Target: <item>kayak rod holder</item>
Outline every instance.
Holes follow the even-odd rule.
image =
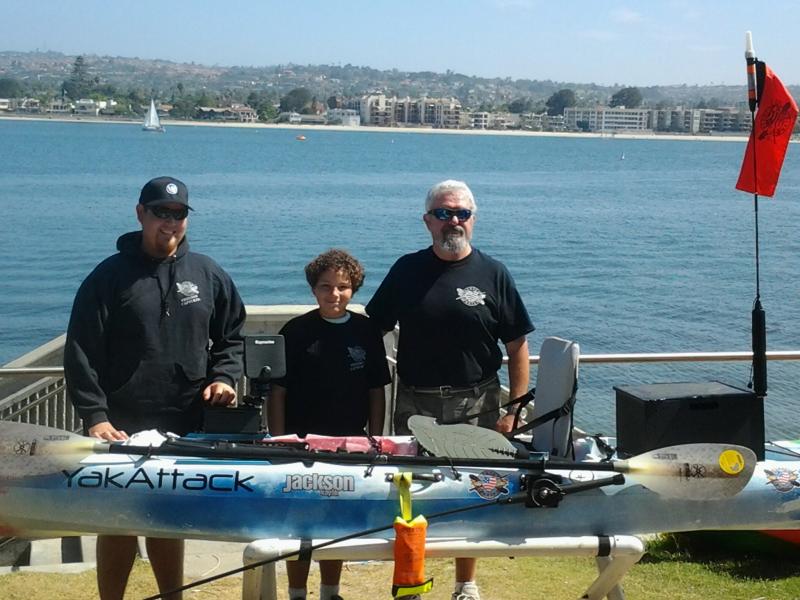
[[[526,491],[525,505],[529,508],[556,508],[567,494],[571,494],[612,485],[621,485],[625,483],[625,477],[621,474],[616,474],[611,477],[582,482],[563,484],[563,476],[547,473],[536,475],[523,474],[520,478],[521,485]]]

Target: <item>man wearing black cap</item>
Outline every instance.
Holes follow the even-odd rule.
[[[69,396],[83,420],[86,434],[107,441],[125,440],[133,432],[155,428],[182,434],[197,430],[202,424],[203,404],[227,405],[235,401],[235,385],[242,373],[244,306],[230,277],[211,258],[191,252],[185,237],[189,210],[187,187],[179,180],[170,177],[159,177],[148,182],[142,189],[136,211],[142,230],[123,234],[117,241],[118,253],[101,262],[83,282],[75,298],[65,343],[64,366]],[[122,599],[136,551],[135,536],[97,536],[98,589],[102,600]],[[183,540],[147,538],[147,550],[161,592],[165,592],[183,585]]]

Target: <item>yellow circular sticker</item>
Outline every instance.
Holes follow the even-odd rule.
[[[722,452],[719,457],[719,464],[724,473],[731,475],[737,475],[744,469],[745,463],[744,459],[740,452],[730,449],[729,449]]]

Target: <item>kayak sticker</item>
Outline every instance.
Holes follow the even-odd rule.
[[[729,449],[722,452],[719,457],[719,464],[724,473],[731,475],[737,475],[745,468],[745,462],[741,453],[733,449]]]
[[[14,443],[13,451],[15,455],[25,456],[32,455],[35,447],[35,442],[30,442],[21,440]]]
[[[767,478],[767,484],[772,484],[776,490],[782,493],[786,493],[794,490],[795,488],[800,487],[800,482],[798,482],[798,474],[796,470],[792,470],[781,468],[771,470],[765,469],[764,471]]]
[[[189,473],[181,471],[177,468],[169,469],[161,468],[151,473],[140,467],[133,471],[108,468],[100,469],[92,469],[81,467],[72,472],[65,470],[61,471],[66,479],[67,488],[83,488],[156,489],[164,489],[196,491],[208,490],[218,492],[255,491],[250,486],[254,476],[241,477],[239,470],[232,473]]]
[[[579,470],[574,470],[569,472],[568,478],[572,481],[578,482],[582,482],[591,481],[595,479],[595,474],[593,471]]]
[[[474,492],[480,497],[487,500],[492,500],[503,494],[508,494],[508,477],[504,477],[493,471],[482,471],[477,475],[471,474],[469,475],[471,486],[470,492]]]
[[[315,492],[322,496],[329,497],[338,496],[342,493],[355,492],[355,477],[348,475],[333,475],[327,474],[314,473],[310,474],[287,474],[282,492],[289,493],[301,491],[310,492]]]
[[[679,468],[679,475],[686,479],[705,479],[707,472],[706,465],[698,463],[687,463],[682,464]]]

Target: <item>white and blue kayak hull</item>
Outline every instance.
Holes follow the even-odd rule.
[[[386,526],[384,531],[372,533],[373,537],[393,538],[391,525],[399,510],[399,491],[390,476],[400,471],[410,471],[424,479],[414,480],[410,488],[414,514],[431,515],[474,505],[490,505],[476,510],[430,519],[428,537],[460,537],[479,540],[561,536],[642,534],[651,532],[717,529],[800,529],[800,460],[769,460],[759,463],[750,482],[736,496],[718,500],[679,500],[662,497],[641,485],[633,475],[627,475],[624,485],[611,485],[567,495],[556,508],[527,508],[524,503],[504,504],[498,503],[523,491],[522,470],[476,468],[367,466],[314,463],[229,460],[90,454],[52,472],[0,479],[0,535],[128,534],[247,542],[259,538],[332,538]],[[589,470],[549,471],[567,480],[581,481],[609,477],[614,474]]]

